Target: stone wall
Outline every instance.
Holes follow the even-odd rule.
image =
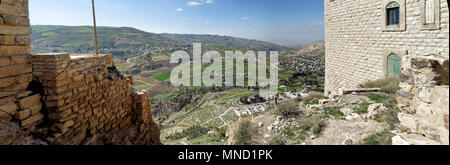
[[[386,28],[385,17],[385,5],[394,0],[335,0],[332,2],[329,0],[324,0],[325,8],[325,30],[326,52],[326,67],[325,94],[338,93],[339,89],[347,89],[355,88],[365,82],[383,78],[387,75],[387,56],[394,53],[402,57],[409,56],[419,56],[433,54],[440,55],[446,58],[449,56],[449,12],[447,2],[442,0],[438,4],[437,10],[440,14],[436,16],[437,20],[434,25],[440,25],[436,29],[423,25],[423,19],[424,13],[421,8],[424,0],[397,0],[398,3],[406,8],[400,11],[401,16],[400,25],[397,29]],[[403,57],[402,64],[406,62]]]
[[[398,116],[402,126],[397,130],[397,135],[393,139],[393,144],[411,144],[415,145],[434,144],[449,144],[449,63],[448,58],[434,55],[407,58],[401,77],[401,81],[400,85],[401,89],[398,93],[397,99],[399,107],[402,111]]]
[[[32,80],[32,68],[30,58],[31,57],[30,38],[31,31],[28,16],[28,0],[2,0],[0,4],[0,123],[16,122],[22,127],[29,129],[38,124],[41,119],[43,119],[43,114],[40,112],[42,107],[40,95],[28,90],[28,86]]]
[[[37,54],[32,57],[34,86],[43,87],[42,93],[45,112],[48,117],[46,121],[50,129],[47,133],[52,135],[46,140],[52,144],[112,144],[123,143],[119,140],[112,140],[119,138],[113,136],[121,136],[117,133],[135,126],[137,131],[134,135],[141,134],[155,135],[154,136],[135,141],[129,141],[130,144],[160,144],[159,139],[159,131],[153,122],[150,103],[150,99],[148,94],[135,92],[132,88],[131,77],[125,77],[113,66],[113,55],[102,55],[98,56],[92,55],[47,54],[46,54]],[[108,135],[112,139],[105,140]],[[145,128],[154,128],[148,131]],[[135,136],[128,134],[122,134],[128,136]]]

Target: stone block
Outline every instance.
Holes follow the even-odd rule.
[[[23,120],[27,118],[31,115],[31,110],[27,109],[28,110],[22,110],[15,113],[15,119],[19,120]]]
[[[19,17],[10,15],[2,15],[4,24],[8,25],[12,25],[15,26],[19,25]]]
[[[21,122],[21,126],[25,127],[30,125],[43,119],[44,117],[45,116],[40,113],[36,113],[38,114],[33,115],[30,117],[26,119]]]
[[[417,129],[417,127],[418,123],[417,125],[418,118],[412,115],[403,113],[399,113],[398,116],[401,125],[411,130],[412,131],[416,131]]]
[[[0,111],[3,112],[4,112],[10,115],[14,115],[18,108],[18,107],[14,102],[10,102],[2,105],[0,105]]]
[[[32,115],[36,114],[40,112],[42,108],[42,106],[40,103],[39,105],[35,105],[29,108],[31,112],[31,116]]]
[[[13,101],[15,97],[4,97],[0,98],[0,105],[7,104],[5,103],[13,102]]]
[[[18,101],[19,105],[21,109],[27,109],[35,105],[37,105],[41,104],[41,98],[40,94],[35,94],[35,95],[28,97],[22,99]]]
[[[21,65],[16,65],[4,67],[0,67],[0,77],[7,77],[12,76],[21,75],[25,74],[30,73],[32,72],[32,68],[31,64],[19,64]]]
[[[12,55],[16,55],[31,54],[31,47],[27,46],[6,46],[0,45],[0,56]],[[0,30],[1,32],[1,27]]]

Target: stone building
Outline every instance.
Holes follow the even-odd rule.
[[[0,0],[0,145],[35,144],[77,145],[82,144],[131,144],[138,145],[161,144],[159,128],[153,121],[150,101],[150,97],[147,92],[136,91],[132,88],[133,78],[123,75],[115,68],[112,55],[41,54],[31,55],[30,38],[31,31],[28,10],[28,0]]]
[[[349,89],[358,88],[360,84],[390,76],[399,76],[401,89],[398,93],[399,106],[402,111],[399,115],[402,127],[393,140],[393,144],[449,144],[448,116],[449,112],[448,71],[449,47],[449,9],[447,0],[325,0],[325,25],[326,63],[325,94],[338,95]]]

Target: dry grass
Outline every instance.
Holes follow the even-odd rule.
[[[324,115],[317,114],[313,114],[309,116],[306,116],[300,120],[299,124],[299,128],[304,131],[312,131],[313,134],[318,135],[322,132],[323,129],[326,125],[326,116]]]
[[[360,85],[363,88],[381,88],[383,92],[390,94],[396,94],[396,92],[400,89],[399,84],[399,78],[397,77],[387,77],[389,78],[381,79],[377,80],[368,82]]]

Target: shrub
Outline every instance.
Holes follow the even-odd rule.
[[[302,111],[300,111],[298,105],[296,101],[291,100],[280,104],[281,105],[278,105],[276,113],[277,115],[282,116],[286,118],[294,116],[297,116],[302,114]]]
[[[274,136],[269,140],[268,144],[271,145],[285,145],[286,143],[286,141],[282,135],[276,135]]]
[[[383,92],[390,94],[394,94],[400,89],[399,84],[399,78],[397,77],[387,77],[389,78],[381,79],[377,80],[368,82],[361,85],[360,86],[364,88],[381,88]]]
[[[258,133],[256,132],[257,130],[255,126],[254,126],[251,120],[252,119],[245,118],[247,119],[242,119],[239,123],[237,131],[236,130],[234,145],[251,145],[255,143],[255,141],[253,140],[254,136]]]
[[[222,127],[217,134],[211,135],[213,136],[212,139],[213,142],[220,142],[224,139],[226,138],[226,132],[228,128],[227,126],[223,127]]]

